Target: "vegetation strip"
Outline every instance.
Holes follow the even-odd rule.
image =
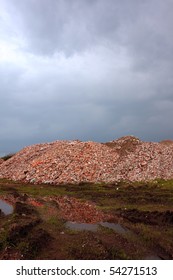
[[[114,184],[95,184],[89,183],[77,185],[70,184],[61,186],[46,185],[24,184],[0,179],[0,197],[7,200],[14,205],[14,212],[8,216],[0,215],[0,259],[147,259],[173,259],[173,225],[172,221],[173,205],[173,181],[156,180],[149,183],[136,182],[136,183],[121,182]],[[85,229],[81,231],[65,226],[68,222],[92,224],[98,223],[102,224],[94,231],[89,231]],[[113,224],[119,224],[121,227],[127,229],[125,233],[114,231]],[[104,224],[111,225],[105,228]]]

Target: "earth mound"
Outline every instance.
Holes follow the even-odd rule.
[[[173,145],[173,140],[167,139],[165,140],[163,140],[159,143],[166,145]]]
[[[0,178],[5,178],[34,183],[43,183],[60,184],[69,183],[92,182],[116,182],[121,180],[138,181],[148,181],[158,178],[169,179],[173,178],[173,145],[163,145],[163,143],[149,142],[144,142],[133,136],[128,136],[106,143],[99,143],[90,141],[84,142],[78,140],[72,141],[56,141],[51,143],[39,144],[26,147],[9,159],[0,165]]]

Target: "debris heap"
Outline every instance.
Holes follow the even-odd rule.
[[[6,178],[14,180],[19,180],[33,183],[58,184],[88,182],[116,182],[121,180],[138,181],[146,181],[158,178],[168,179],[173,178],[173,141],[159,143],[153,142],[144,142],[132,136],[127,136],[107,143],[87,142],[83,142],[78,140],[72,141],[56,141],[51,143],[39,144],[26,147],[11,158],[3,162],[0,166],[0,178]]]

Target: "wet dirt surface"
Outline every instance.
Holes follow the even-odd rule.
[[[161,212],[157,211],[140,211],[136,209],[131,209],[125,210],[121,209],[116,212],[121,216],[131,222],[136,223],[142,223],[152,225],[161,225],[168,224],[173,225],[173,211],[169,211],[169,210]]]
[[[10,215],[0,215],[0,259],[173,259],[173,207],[172,203],[173,195],[173,182],[158,182],[153,185],[130,185],[126,183],[101,185],[90,184],[54,186],[49,186],[15,183],[8,181],[3,181],[0,185],[0,199],[12,205],[14,210]]]

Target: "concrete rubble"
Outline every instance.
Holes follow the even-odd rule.
[[[167,140],[159,143],[153,142],[144,142],[132,136],[128,136],[106,143],[99,143],[90,141],[84,142],[78,140],[70,141],[56,141],[51,143],[39,144],[26,147],[9,159],[0,164],[0,178],[5,178],[14,180],[34,183],[57,184],[88,182],[116,182],[121,180],[138,181],[144,181],[153,180],[158,178],[169,179],[173,178],[173,141]]]

